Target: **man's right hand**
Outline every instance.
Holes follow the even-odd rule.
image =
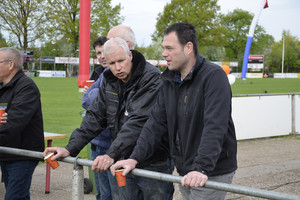
[[[136,160],[132,159],[128,159],[126,160],[122,160],[117,162],[113,165],[110,168],[112,175],[115,176],[115,171],[119,169],[122,169],[123,167],[124,170],[122,175],[125,176],[132,170],[135,168],[138,163]]]
[[[47,148],[46,148],[43,154],[44,157],[50,154],[50,153],[54,153],[55,154],[52,158],[51,160],[57,160],[59,158],[64,157],[62,158],[69,156],[70,154],[70,153],[66,148],[54,147],[49,147]]]

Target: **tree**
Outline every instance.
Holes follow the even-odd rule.
[[[284,46],[285,50],[284,57],[284,71],[285,73],[290,72],[295,72],[299,73],[300,71],[300,43],[299,39],[295,36],[294,36],[288,31],[284,30],[282,34],[282,40],[273,44],[271,48],[271,52],[269,53],[268,58],[266,61],[266,65],[269,67],[269,71],[272,72],[281,72],[282,64],[282,57],[283,43],[283,39],[285,40],[285,44]]]
[[[52,26],[48,27],[47,33],[48,37],[52,43],[56,43],[61,40],[65,41],[65,45],[72,44],[71,51],[70,49],[71,54],[67,56],[75,56],[78,48],[79,38],[79,21],[80,1],[78,0],[48,0],[48,5],[46,9],[51,17],[50,19]]]
[[[7,45],[6,41],[1,32],[0,33],[0,49],[2,47],[6,47]]]
[[[236,9],[221,17],[221,23],[226,29],[225,33],[225,37],[227,40],[224,45],[226,52],[226,60],[236,60],[239,62],[239,66],[242,66],[242,63],[249,29],[254,15],[249,12],[240,9]],[[260,54],[264,53],[267,47],[274,42],[274,38],[270,35],[266,34],[265,30],[261,25],[256,25],[250,53],[253,54]]]
[[[220,8],[217,4],[217,0],[172,0],[171,3],[166,4],[162,13],[159,13],[157,18],[156,29],[152,36],[152,40],[156,40],[163,35],[163,30],[167,27],[174,23],[179,22],[187,22],[193,24],[196,28],[198,39],[198,46],[200,52],[204,52],[206,46],[220,46],[224,42],[223,33],[223,29],[220,25],[219,20],[219,16],[218,12]]]
[[[52,10],[49,8],[46,10],[51,10],[51,14],[52,16],[51,20],[54,25],[48,29],[50,39],[51,37],[54,41],[59,40],[65,40],[67,44],[72,44],[72,48],[71,52],[73,52],[71,56],[75,56],[79,45],[79,24],[80,4],[80,0],[48,0],[51,6]],[[121,5],[119,4],[114,7],[113,8],[111,4],[111,0],[91,0],[91,44],[93,40],[102,35],[106,35],[109,30],[114,26],[117,25],[123,21],[123,17],[119,15],[121,10]]]
[[[112,8],[111,1],[113,0],[92,0],[91,13],[91,42],[92,44],[93,40],[103,35],[107,35],[108,31],[113,27],[120,24],[124,21],[124,17],[120,15],[121,9],[122,8],[120,3]]]
[[[35,41],[44,37],[45,28],[49,25],[47,18],[48,19],[47,13],[43,9],[46,4],[46,2],[42,0],[2,0],[0,8],[0,28],[6,31],[11,35],[15,37],[20,48],[25,50],[31,45],[33,46]]]

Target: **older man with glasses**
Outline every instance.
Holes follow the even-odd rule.
[[[0,146],[10,147],[43,152],[44,148],[43,123],[39,90],[33,81],[25,75],[22,69],[22,57],[20,52],[14,48],[8,47],[0,48],[0,104],[6,106],[5,113],[1,119],[0,130]],[[20,199],[25,200],[30,199],[30,187],[33,173],[38,163],[38,159],[30,158],[16,155],[0,154],[0,162],[2,173],[2,181],[4,182],[6,190],[5,200]]]

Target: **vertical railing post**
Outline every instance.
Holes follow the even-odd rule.
[[[84,178],[83,167],[82,165],[78,165],[77,160],[78,159],[77,157],[74,164],[73,173],[73,177],[72,194],[72,200],[83,200],[84,198]]]
[[[296,110],[295,106],[296,108],[295,98],[295,94],[291,94],[291,133],[289,134],[296,134]]]

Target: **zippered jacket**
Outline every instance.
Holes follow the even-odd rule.
[[[231,90],[228,79],[222,68],[212,63],[207,61],[199,54],[195,65],[192,70],[182,82],[181,77],[179,72],[166,70],[162,75],[163,85],[159,93],[156,104],[153,109],[149,119],[145,125],[140,137],[134,150],[130,157],[141,163],[146,159],[153,154],[161,140],[167,134],[171,156],[180,175],[184,175],[191,171],[198,171],[210,176],[220,175],[232,172],[237,169],[237,159],[236,161],[237,145],[235,131],[233,121],[231,115]]]
[[[106,154],[116,161],[120,159],[125,159],[129,157],[133,149],[145,123],[149,117],[150,112],[155,101],[161,84],[160,73],[158,69],[146,61],[142,54],[136,51],[132,51],[133,55],[133,59],[132,74],[130,80],[125,84],[120,80],[114,76],[110,70],[104,72],[104,78],[99,90],[99,94],[87,109],[86,115],[83,120],[80,127],[73,132],[66,148],[70,152],[72,156],[76,156],[84,146],[100,132],[106,128],[110,129],[112,139],[112,143]],[[148,158],[145,163],[149,163],[159,161],[165,161],[169,156],[168,142],[160,144],[153,156]]]
[[[7,123],[0,126],[0,146],[10,147],[43,152],[44,150],[44,136],[42,112],[41,107],[40,94],[39,90],[33,80],[26,76],[22,70],[19,70],[10,82],[0,87],[0,103],[6,103],[7,105],[6,111],[8,115]],[[9,154],[0,154],[0,161],[10,161],[23,160],[34,159],[32,158]]]

